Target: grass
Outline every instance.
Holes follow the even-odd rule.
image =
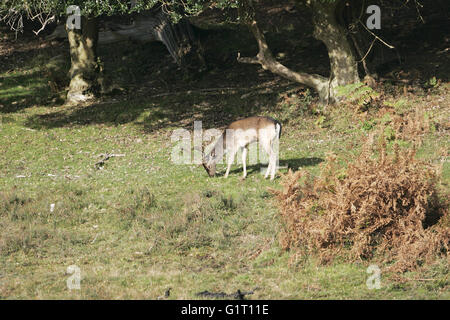
[[[152,51],[160,62],[147,65],[150,70],[148,78],[139,78],[132,69],[124,75],[114,68],[115,61],[125,53],[120,51],[105,61],[106,69],[114,70],[112,77],[122,77],[122,86],[129,82],[128,95],[108,98],[92,105],[69,107],[51,101],[62,93],[52,93],[38,63],[32,61],[12,72],[5,70],[0,75],[0,231],[0,299],[156,299],[172,288],[169,299],[198,299],[197,293],[205,290],[231,293],[239,289],[245,291],[257,288],[250,299],[449,299],[448,264],[444,261],[420,271],[397,276],[381,272],[381,290],[371,290],[366,286],[368,261],[351,264],[337,261],[327,266],[319,266],[313,257],[298,256],[282,250],[278,242],[278,233],[282,227],[275,202],[268,188],[280,188],[278,179],[272,182],[262,178],[258,165],[250,166],[248,179],[241,181],[241,166],[234,166],[229,179],[208,177],[203,168],[196,165],[174,165],[170,157],[172,148],[171,135],[174,129],[185,128],[193,132],[193,120],[203,120],[204,129],[223,126],[232,119],[256,113],[282,119],[284,127],[280,147],[280,163],[294,169],[306,168],[316,175],[328,152],[336,152],[341,162],[350,159],[358,152],[360,140],[379,119],[373,114],[362,120],[349,109],[337,108],[324,111],[311,109],[313,98],[309,92],[266,73],[261,75],[257,66],[235,65],[223,80],[215,70],[195,80],[174,79],[178,72],[159,45],[152,45],[143,52]],[[448,114],[448,83],[432,91],[431,99],[439,101],[439,108],[429,110],[430,116],[442,128],[427,135],[418,155],[429,161],[442,163],[442,189],[448,194],[449,172],[448,157],[443,151],[448,145],[448,136],[442,127]],[[429,106],[426,95],[418,95],[413,98],[392,96],[391,104],[404,110],[414,109],[416,105]],[[66,282],[71,275],[66,270],[71,265],[79,266],[81,273],[81,290],[68,290]],[[110,158],[100,170],[94,166],[107,152],[126,155]],[[166,63],[168,70],[156,78],[155,68]],[[200,90],[212,86],[232,88],[207,92]]]

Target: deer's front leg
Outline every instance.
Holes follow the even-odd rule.
[[[237,151],[237,150],[234,149],[230,151],[227,158],[227,169],[224,178],[227,178],[233,162],[234,160],[235,155]]]

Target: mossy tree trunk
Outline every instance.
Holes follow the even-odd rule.
[[[335,94],[334,89],[338,86],[348,85],[359,81],[358,66],[351,45],[347,38],[346,31],[344,27],[338,23],[337,16],[342,13],[340,1],[328,2],[321,0],[314,0],[312,4],[314,28],[314,37],[324,43],[327,48],[330,61],[330,98],[334,98]]]
[[[317,92],[322,103],[332,103],[336,101],[336,87],[342,85],[354,83],[359,81],[357,64],[350,45],[347,39],[344,27],[340,26],[336,19],[337,11],[341,0],[337,0],[333,2],[320,0],[311,0],[311,8],[314,14],[313,20],[315,29],[314,36],[325,44],[327,48],[330,60],[330,66],[331,70],[329,78],[316,74],[311,74],[293,71],[280,63],[274,58],[272,53],[269,48],[264,35],[259,28],[255,16],[255,11],[253,7],[252,0],[242,0],[240,4],[239,12],[241,19],[247,23],[258,44],[259,51],[256,57],[238,57],[238,62],[260,64],[263,68],[290,80],[306,85],[312,88]]]
[[[99,90],[99,67],[97,55],[98,29],[98,22],[96,18],[86,18],[82,17],[81,24],[81,29],[67,29],[67,32],[70,46],[71,66],[69,73],[70,80],[69,89],[67,96],[67,103],[73,103],[85,102],[94,99]]]

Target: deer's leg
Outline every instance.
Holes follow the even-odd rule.
[[[224,178],[227,178],[233,162],[235,157],[235,155],[237,151],[236,149],[232,149],[228,154],[227,161],[227,169]]]
[[[270,180],[274,180],[275,175],[277,167],[276,160],[277,155],[276,154],[273,150],[274,149],[271,149],[270,160],[269,159],[271,166],[271,175]]]
[[[269,161],[268,166],[264,177],[266,180],[269,175],[271,171],[272,162],[270,160],[270,154],[269,157]]]
[[[265,174],[265,179],[269,176],[272,164],[271,159],[272,158],[271,155],[272,152],[271,151],[270,142],[264,139],[261,139],[260,144],[269,157],[269,161],[266,173]]]
[[[248,149],[245,146],[242,151],[242,155],[243,171],[243,178],[245,179],[247,174],[246,167],[246,161]]]
[[[279,138],[277,137],[274,138],[274,139],[269,142],[269,146],[270,152],[269,156],[270,168],[271,168],[270,175],[271,175],[270,180],[273,180],[275,176],[277,168],[278,152],[278,146],[274,146],[276,145],[274,144],[279,142],[275,140]]]

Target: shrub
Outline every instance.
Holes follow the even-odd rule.
[[[345,103],[349,105],[354,106],[357,110],[362,111],[366,111],[372,106],[377,105],[381,97],[380,93],[372,89],[370,86],[364,85],[364,83],[349,84],[351,85],[341,86],[337,87],[336,91],[336,97],[345,97]]]
[[[434,168],[413,158],[415,154],[414,148],[400,150],[396,143],[392,154],[387,154],[385,141],[382,134],[378,144],[374,143],[373,133],[364,144],[362,152],[354,162],[350,163],[342,175],[343,168],[338,165],[335,156],[329,156],[326,163],[321,167],[321,176],[313,179],[307,171],[290,172],[282,179],[283,191],[271,191],[276,194],[282,218],[286,224],[281,235],[281,245],[286,249],[297,249],[307,253],[317,253],[322,263],[328,263],[340,253],[349,260],[378,258],[387,263],[392,263],[389,269],[396,271],[410,270],[432,261],[439,255],[448,256],[450,234],[448,226],[449,217],[446,204],[439,200],[437,188],[438,174]]]

